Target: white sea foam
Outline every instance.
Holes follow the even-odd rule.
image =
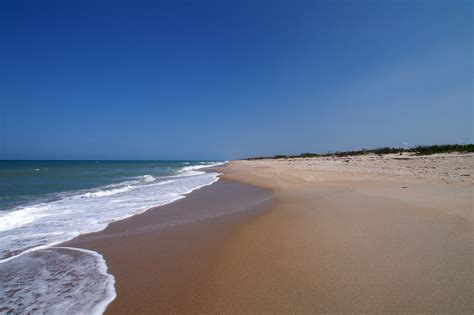
[[[202,168],[222,164],[220,163],[208,163],[197,166],[188,166],[175,175],[158,178],[148,175],[127,181],[73,194],[61,195],[58,200],[25,206],[0,214],[0,305],[16,313],[77,313],[100,314],[115,296],[112,277],[106,273],[106,265],[101,255],[91,251],[67,249],[59,250],[51,246],[67,241],[81,234],[102,230],[110,223],[143,212],[152,207],[167,204],[182,198],[194,190],[211,184],[218,180],[218,173],[197,171]],[[64,268],[65,273],[59,272]]]
[[[89,192],[67,196],[55,201],[32,205],[0,214],[0,262],[25,251],[50,245],[69,240],[81,234],[102,230],[112,221],[119,220],[142,212],[152,207],[169,203],[198,188],[211,184],[217,180],[217,173],[211,173],[188,171],[178,175],[166,177],[164,181],[152,181],[146,180],[140,183],[130,184],[134,181],[123,182],[125,185],[114,184]]]
[[[105,190],[101,190],[94,192],[88,192],[81,195],[79,196],[88,198],[99,197],[109,196],[121,193],[127,192],[138,187],[130,186],[132,185],[128,185],[118,188]]]
[[[152,182],[156,180],[156,178],[154,176],[150,175],[145,175],[142,177],[142,181],[145,182]]]
[[[227,161],[225,162],[199,162],[200,165],[187,166],[182,168],[181,172],[186,172],[212,167],[221,166],[226,164],[227,162]]]
[[[142,183],[149,183],[153,182],[158,179],[151,175],[145,175],[137,178],[138,179],[122,182],[117,184],[113,184],[101,187],[93,191],[89,191],[77,196],[82,197],[88,198],[109,196],[118,194],[130,191],[134,189],[142,187]]]
[[[47,217],[49,214],[41,209],[43,208],[47,208],[47,204],[37,204],[39,205],[28,206],[11,212],[7,212],[0,214],[0,232],[10,230],[16,229],[24,225],[31,223],[40,218]]]
[[[4,313],[24,314],[102,314],[108,305],[116,296],[114,285],[115,281],[113,276],[107,273],[107,267],[101,254],[88,250],[64,247],[52,248],[34,251],[2,264],[0,270],[0,304]]]

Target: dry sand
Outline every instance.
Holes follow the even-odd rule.
[[[108,309],[108,313],[246,313],[409,312],[473,313],[473,215],[472,183],[474,154],[452,154],[423,157],[389,155],[351,158],[327,158],[280,160],[235,161],[221,169],[224,180],[240,182],[271,190],[275,203],[265,211],[249,211],[158,231],[146,231],[142,227],[152,220],[153,211],[112,225],[102,235],[109,233],[111,237],[82,239],[75,245],[96,250],[103,254],[117,281],[117,298]],[[178,209],[185,207],[195,209],[224,206],[250,198],[255,192],[239,193],[239,189],[215,190],[230,182],[220,181],[215,185],[204,188],[169,206]],[[113,229],[141,232],[117,234]]]
[[[232,162],[223,177],[271,189],[278,200],[274,209],[243,227],[226,247],[214,276],[221,280],[213,302],[219,311],[240,310],[251,313],[259,312],[284,313],[347,312],[410,312],[473,313],[473,240],[472,175],[474,155],[451,154],[427,157],[403,156],[369,156],[353,158],[329,158],[247,161]]]

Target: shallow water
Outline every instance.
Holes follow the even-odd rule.
[[[212,162],[161,162],[139,161],[135,162],[81,161],[12,161],[3,161],[0,165],[0,281],[0,312],[29,313],[101,313],[114,296],[113,277],[106,272],[107,268],[101,255],[94,252],[69,248],[56,249],[50,246],[67,241],[81,234],[102,230],[110,223],[145,211],[151,207],[162,205],[184,198],[187,193],[218,181],[218,173],[200,171],[201,168],[220,164]]]

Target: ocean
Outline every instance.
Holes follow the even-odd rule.
[[[115,297],[114,280],[113,275],[107,273],[107,265],[100,253],[81,249],[55,246],[79,235],[102,230],[110,223],[143,212],[152,207],[163,205],[177,200],[196,189],[212,184],[218,180],[218,173],[202,171],[205,167],[219,166],[225,162],[195,161],[0,161],[0,313],[63,313],[100,314]]]

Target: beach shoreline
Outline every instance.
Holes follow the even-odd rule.
[[[152,313],[156,311],[169,312],[185,312],[196,307],[202,300],[199,284],[205,282],[203,278],[210,273],[214,258],[227,238],[241,225],[259,215],[270,207],[273,201],[270,193],[255,187],[223,180],[219,180],[213,184],[193,191],[184,198],[169,204],[149,209],[145,212],[126,219],[114,222],[102,231],[82,235],[62,245],[96,251],[104,257],[108,267],[108,272],[115,277],[117,297],[107,308],[106,313]],[[161,222],[172,216],[189,216],[193,211],[204,214],[204,218],[171,225],[162,226]]]
[[[249,210],[158,230],[145,230],[153,216],[153,210],[112,224],[96,238],[90,236],[80,237],[67,245],[96,250],[103,255],[117,282],[117,299],[108,306],[106,313],[205,313],[212,312],[241,313],[424,312],[472,313],[474,308],[472,301],[472,181],[470,175],[473,160],[471,155],[446,155],[420,159],[409,157],[361,157],[357,159],[310,159],[247,161],[233,161],[217,170],[223,174],[217,183],[194,192],[183,199],[156,209],[167,207],[174,211],[184,208],[190,209],[217,208],[247,199],[252,193],[239,194],[239,189],[261,188],[271,192],[272,201],[264,206],[254,205]]]

